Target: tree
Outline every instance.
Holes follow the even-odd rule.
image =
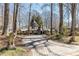
[[[70,25],[70,17],[71,11],[71,7],[69,3],[64,3],[66,4],[63,4],[64,11],[65,11],[63,15],[64,15],[63,18],[64,16],[67,20],[67,26],[69,29]]]
[[[15,33],[16,32],[17,20],[18,8],[19,4],[18,6],[18,3],[14,3],[14,7],[13,18],[13,33]]]
[[[3,35],[7,33],[8,24],[9,18],[9,5],[10,4],[6,3],[4,5],[4,24],[2,34]]]
[[[38,34],[41,34],[41,30],[43,25],[43,23],[42,19],[40,15],[37,16],[33,15],[32,18],[31,22],[31,26],[34,30],[35,27],[38,27],[37,32],[38,30]]]
[[[59,10],[60,18],[59,29],[59,34],[62,35],[63,35],[63,4],[61,3],[59,3]]]
[[[28,27],[28,31],[30,35],[30,25],[31,13],[31,8],[32,4],[30,2],[29,11],[29,16]]]
[[[52,20],[54,19],[52,18],[53,16],[52,12],[53,14],[53,10],[52,6],[53,8],[53,3],[50,4],[45,4],[41,7],[43,8],[49,6],[50,6],[50,16],[49,14],[50,18],[50,30],[51,36],[53,34],[52,32],[53,28],[52,30],[53,25],[52,21],[53,22]],[[47,19],[46,22],[47,24]],[[47,27],[47,26],[46,25],[46,27]]]
[[[14,7],[13,18],[13,32],[11,34],[10,32],[8,37],[9,43],[9,47],[10,49],[14,49],[15,47],[15,41],[14,41],[16,37],[17,32],[16,32],[17,20],[18,8],[18,3],[14,3]]]
[[[21,8],[19,3],[18,10],[18,16],[19,28],[20,31],[20,23],[21,23],[20,19],[21,15],[20,17],[21,13],[20,7]]]
[[[73,3],[71,5],[71,11],[72,9],[71,13],[72,17],[71,15],[72,19],[71,30],[71,34],[72,38],[71,38],[70,42],[75,41],[75,35],[76,23],[76,5],[77,4]]]
[[[50,32],[52,36],[52,25],[53,27],[52,22],[52,15],[53,17],[52,10],[53,10],[52,7],[53,4],[51,2],[51,25]]]
[[[47,21],[48,19],[48,11],[46,10],[47,8],[46,7],[50,6],[48,4],[44,4],[41,8],[43,11],[43,15],[45,24],[46,30],[48,27]]]
[[[34,24],[34,20],[38,26],[38,29],[40,27],[41,28],[43,24],[43,22],[40,15],[37,16],[33,15],[32,17],[31,24],[31,25],[34,29],[34,26],[37,26]]]

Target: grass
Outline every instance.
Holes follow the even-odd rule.
[[[25,49],[23,48],[20,47],[16,48],[16,50],[5,50],[1,52],[0,53],[1,56],[27,56],[31,55],[31,51],[27,50],[29,49]]]

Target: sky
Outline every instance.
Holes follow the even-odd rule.
[[[22,19],[21,21],[24,23],[21,25],[25,25],[28,19],[29,18],[25,16],[29,15],[26,13],[29,12],[29,3],[22,3],[21,6],[22,7],[21,10],[22,17],[21,15]],[[46,9],[42,9],[42,7],[45,3],[32,3],[32,8],[31,6],[32,11],[35,10],[37,11],[41,14],[45,13],[43,12],[45,11],[49,11],[50,13],[50,6],[47,6]],[[58,3],[54,3],[53,8],[53,12],[58,18],[59,16],[59,8]],[[14,5],[15,4],[11,3],[9,5],[10,10],[9,8],[9,13],[12,17],[13,13]],[[64,22],[67,23],[68,21],[67,17],[68,17],[67,13],[66,12],[65,13],[66,9],[64,9],[64,12],[63,12],[65,16],[64,17]],[[1,6],[0,7],[0,16],[2,14],[1,10]],[[71,17],[69,18],[70,20],[71,23]],[[70,14],[69,16],[71,16]],[[48,3],[48,4],[49,4],[50,3]],[[78,9],[79,9],[79,8],[78,7]],[[79,14],[78,15],[79,17]],[[78,17],[77,18],[78,20]],[[0,4],[1,5],[1,3]],[[47,4],[47,3],[46,3],[46,4]]]
[[[41,11],[42,13],[41,8],[43,4],[32,4],[32,10],[36,10],[41,13]],[[29,11],[29,4],[24,4],[26,3],[22,4],[24,7],[22,9],[24,8],[24,11]],[[10,7],[10,12],[12,15],[13,11],[13,6],[14,8],[13,3],[10,3],[9,9]]]
[[[37,11],[41,14],[45,11],[49,11],[50,13],[50,6],[47,6],[46,9],[43,10],[42,7],[45,3],[33,3],[31,8],[32,10],[36,10]],[[21,7],[21,12],[22,16],[20,17],[25,17],[26,17],[27,14],[28,16],[27,12],[29,12],[29,3],[22,3],[21,5],[22,9]],[[57,3],[56,2],[53,6],[53,13],[57,15],[59,18],[59,7]],[[9,4],[10,11],[10,15],[13,15],[14,4],[12,3]],[[22,21],[25,26],[26,21],[27,23],[26,19],[29,20],[27,19],[29,18],[25,18],[25,21],[24,19],[23,21],[24,18],[21,19],[23,20]],[[67,22],[67,18],[65,16],[64,21]],[[47,3],[46,2],[46,4],[47,4]],[[25,16],[24,16],[24,15],[25,15]]]
[[[50,5],[46,7],[45,6],[46,10],[44,8],[42,9],[42,7],[46,3],[43,4],[43,3],[33,3],[31,7],[32,10],[35,10],[37,11],[41,14],[45,11],[47,10],[48,11],[50,12]],[[28,3],[24,3],[20,5],[23,7],[21,8],[21,14],[23,15],[21,17],[24,17],[24,14],[26,16],[27,12],[29,12],[29,4]],[[53,13],[56,14],[58,16],[59,15],[58,13],[59,13],[58,4],[55,4],[53,5]],[[14,8],[14,5],[12,3],[10,3],[9,8],[10,8],[10,15],[13,15],[13,8]],[[26,19],[22,18],[21,22],[22,22],[21,25],[24,25],[25,26],[27,21],[27,22],[28,25],[28,18],[25,18]],[[44,9],[44,10],[43,9]],[[23,19],[24,19],[24,20]],[[26,20],[27,19],[27,20]]]
[[[45,3],[44,4],[42,3],[38,4],[40,3],[33,3],[32,6],[32,10],[36,10],[40,13],[42,13],[42,7]],[[27,2],[25,5],[25,3],[21,5],[25,6],[22,8],[26,8],[23,10],[28,11],[29,11],[29,4]],[[54,4],[54,8],[53,9],[55,10],[54,13],[58,13],[58,9],[57,4]],[[12,15],[13,9],[13,3],[10,3],[10,12]],[[49,10],[50,12],[50,6],[48,6],[47,5],[46,10]]]

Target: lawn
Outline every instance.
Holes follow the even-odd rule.
[[[0,53],[1,56],[28,56],[32,55],[31,51],[27,49],[20,47],[19,47],[14,50],[5,50],[1,52]]]

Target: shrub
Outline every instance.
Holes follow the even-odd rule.
[[[46,30],[47,31],[43,31],[43,34],[50,35],[50,31]]]
[[[63,29],[63,35],[66,36],[68,35],[68,30],[66,26],[64,26]]]

